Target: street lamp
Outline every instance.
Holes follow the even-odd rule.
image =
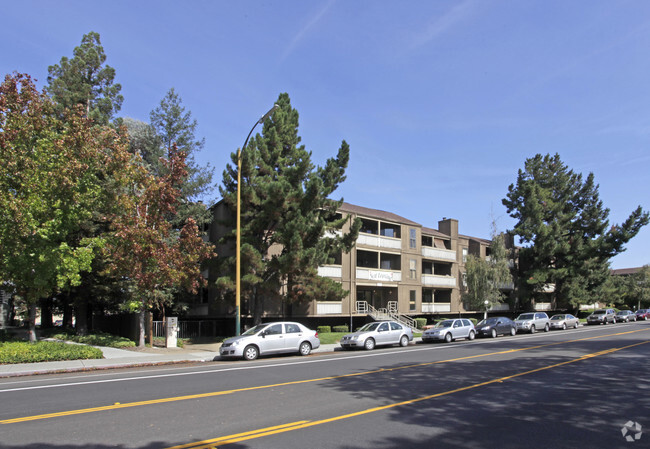
[[[487,319],[487,314],[489,302],[490,301],[486,300],[484,302],[485,305],[484,320]]]
[[[251,129],[246,139],[242,148],[238,149],[237,156],[238,167],[237,174],[237,207],[236,230],[236,296],[235,313],[236,317],[235,326],[235,335],[240,335],[240,315],[241,293],[241,261],[240,257],[241,235],[241,193],[240,189],[241,179],[241,158],[242,152],[246,147],[249,139],[253,131],[258,124],[262,124],[279,106],[275,103],[274,106],[256,122]]]

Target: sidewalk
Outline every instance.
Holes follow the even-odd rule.
[[[193,362],[208,362],[220,360],[219,351],[220,343],[213,343],[209,344],[189,344],[182,348],[134,348],[129,350],[104,347],[98,347],[103,351],[104,359],[61,361],[18,364],[6,364],[0,365],[0,378],[40,374],[73,372],[115,368],[158,365]],[[339,344],[327,344],[315,349],[311,353],[333,352]]]

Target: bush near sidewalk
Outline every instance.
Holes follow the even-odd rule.
[[[23,342],[0,342],[0,364],[30,363],[50,361],[74,360],[85,359],[99,359],[103,358],[103,354],[101,350],[91,346],[68,344],[61,342],[40,341],[35,343]]]
[[[63,341],[70,341],[88,345],[109,347],[116,348],[124,348],[135,347],[135,342],[127,338],[105,333],[95,333],[84,336],[75,335],[72,331],[60,330],[52,330],[44,331],[40,334],[44,339],[45,337]]]

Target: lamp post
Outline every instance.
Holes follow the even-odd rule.
[[[238,169],[237,172],[237,206],[236,229],[236,295],[235,314],[236,318],[235,323],[235,335],[240,335],[240,315],[241,293],[241,260],[240,256],[241,238],[241,191],[240,187],[241,181],[241,160],[242,152],[246,147],[249,139],[253,131],[258,124],[262,124],[279,106],[275,103],[274,106],[256,122],[251,129],[246,139],[242,148],[238,149],[237,156]]]
[[[484,320],[487,319],[487,314],[489,302],[490,301],[486,300],[484,302],[485,305]]]

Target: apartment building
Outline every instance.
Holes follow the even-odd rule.
[[[340,301],[320,301],[316,299],[304,304],[290,305],[275,301],[267,301],[264,309],[266,318],[290,317],[345,317],[365,315],[374,310],[384,310],[403,315],[419,316],[466,313],[461,300],[461,286],[465,260],[468,254],[489,257],[489,240],[460,235],[458,231],[458,219],[442,218],[435,230],[390,212],[343,203],[338,212],[361,220],[362,226],[355,246],[351,252],[342,254],[330,264],[319,267],[318,274],[340,282],[349,295]],[[218,292],[212,291],[209,295],[208,315],[224,317],[234,313],[233,306],[223,301],[217,301]],[[224,204],[219,203],[213,207],[215,222],[223,219],[228,212]],[[210,239],[215,241],[228,230],[218,225],[211,228]],[[217,250],[220,255],[227,255],[232,249],[222,247]],[[243,303],[241,308],[243,316],[247,315],[247,305]],[[211,273],[210,279],[217,277]]]

